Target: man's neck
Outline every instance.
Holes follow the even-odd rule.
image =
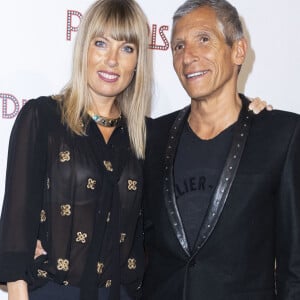
[[[237,121],[242,104],[238,94],[236,94],[231,97],[221,97],[207,98],[199,100],[191,100],[191,112],[188,121],[191,128],[195,133],[198,136],[202,139],[212,139],[225,129]]]

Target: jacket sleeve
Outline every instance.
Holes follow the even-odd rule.
[[[7,282],[21,279],[27,280],[27,270],[33,259],[38,231],[43,194],[46,150],[44,141],[46,133],[41,130],[40,118],[38,109],[40,101],[32,100],[27,102],[21,110],[13,126],[9,143],[5,192],[0,223],[0,282]]]
[[[300,299],[300,122],[298,118],[292,138],[289,145],[285,163],[283,169],[277,201],[276,214],[276,276],[277,300],[289,300]]]

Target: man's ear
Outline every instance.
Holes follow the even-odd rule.
[[[232,50],[232,62],[237,65],[241,65],[244,63],[246,56],[248,46],[247,41],[245,38],[241,38],[233,43]]]

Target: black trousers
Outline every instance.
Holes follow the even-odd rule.
[[[33,291],[29,293],[29,300],[79,300],[80,290],[78,287],[60,285],[53,282],[48,282],[46,285]],[[98,300],[107,300],[109,296],[109,288],[99,288],[99,295]],[[130,297],[129,297],[125,289],[121,285],[120,294],[120,300],[134,300]]]

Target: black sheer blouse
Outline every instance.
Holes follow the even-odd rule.
[[[19,114],[12,130],[9,147],[5,194],[0,225],[0,281],[5,282],[23,279],[34,287],[50,279],[62,284],[85,287],[89,285],[119,288],[120,284],[126,285],[133,296],[139,288],[142,278],[144,263],[143,258],[141,208],[142,176],[142,162],[136,159],[130,149],[127,129],[124,121],[116,128],[107,144],[105,142],[95,123],[90,120],[81,126],[86,126],[86,136],[79,136],[72,133],[61,122],[61,116],[58,103],[50,97],[42,97],[27,102]],[[48,254],[36,260],[33,259],[37,239],[40,239]]]

